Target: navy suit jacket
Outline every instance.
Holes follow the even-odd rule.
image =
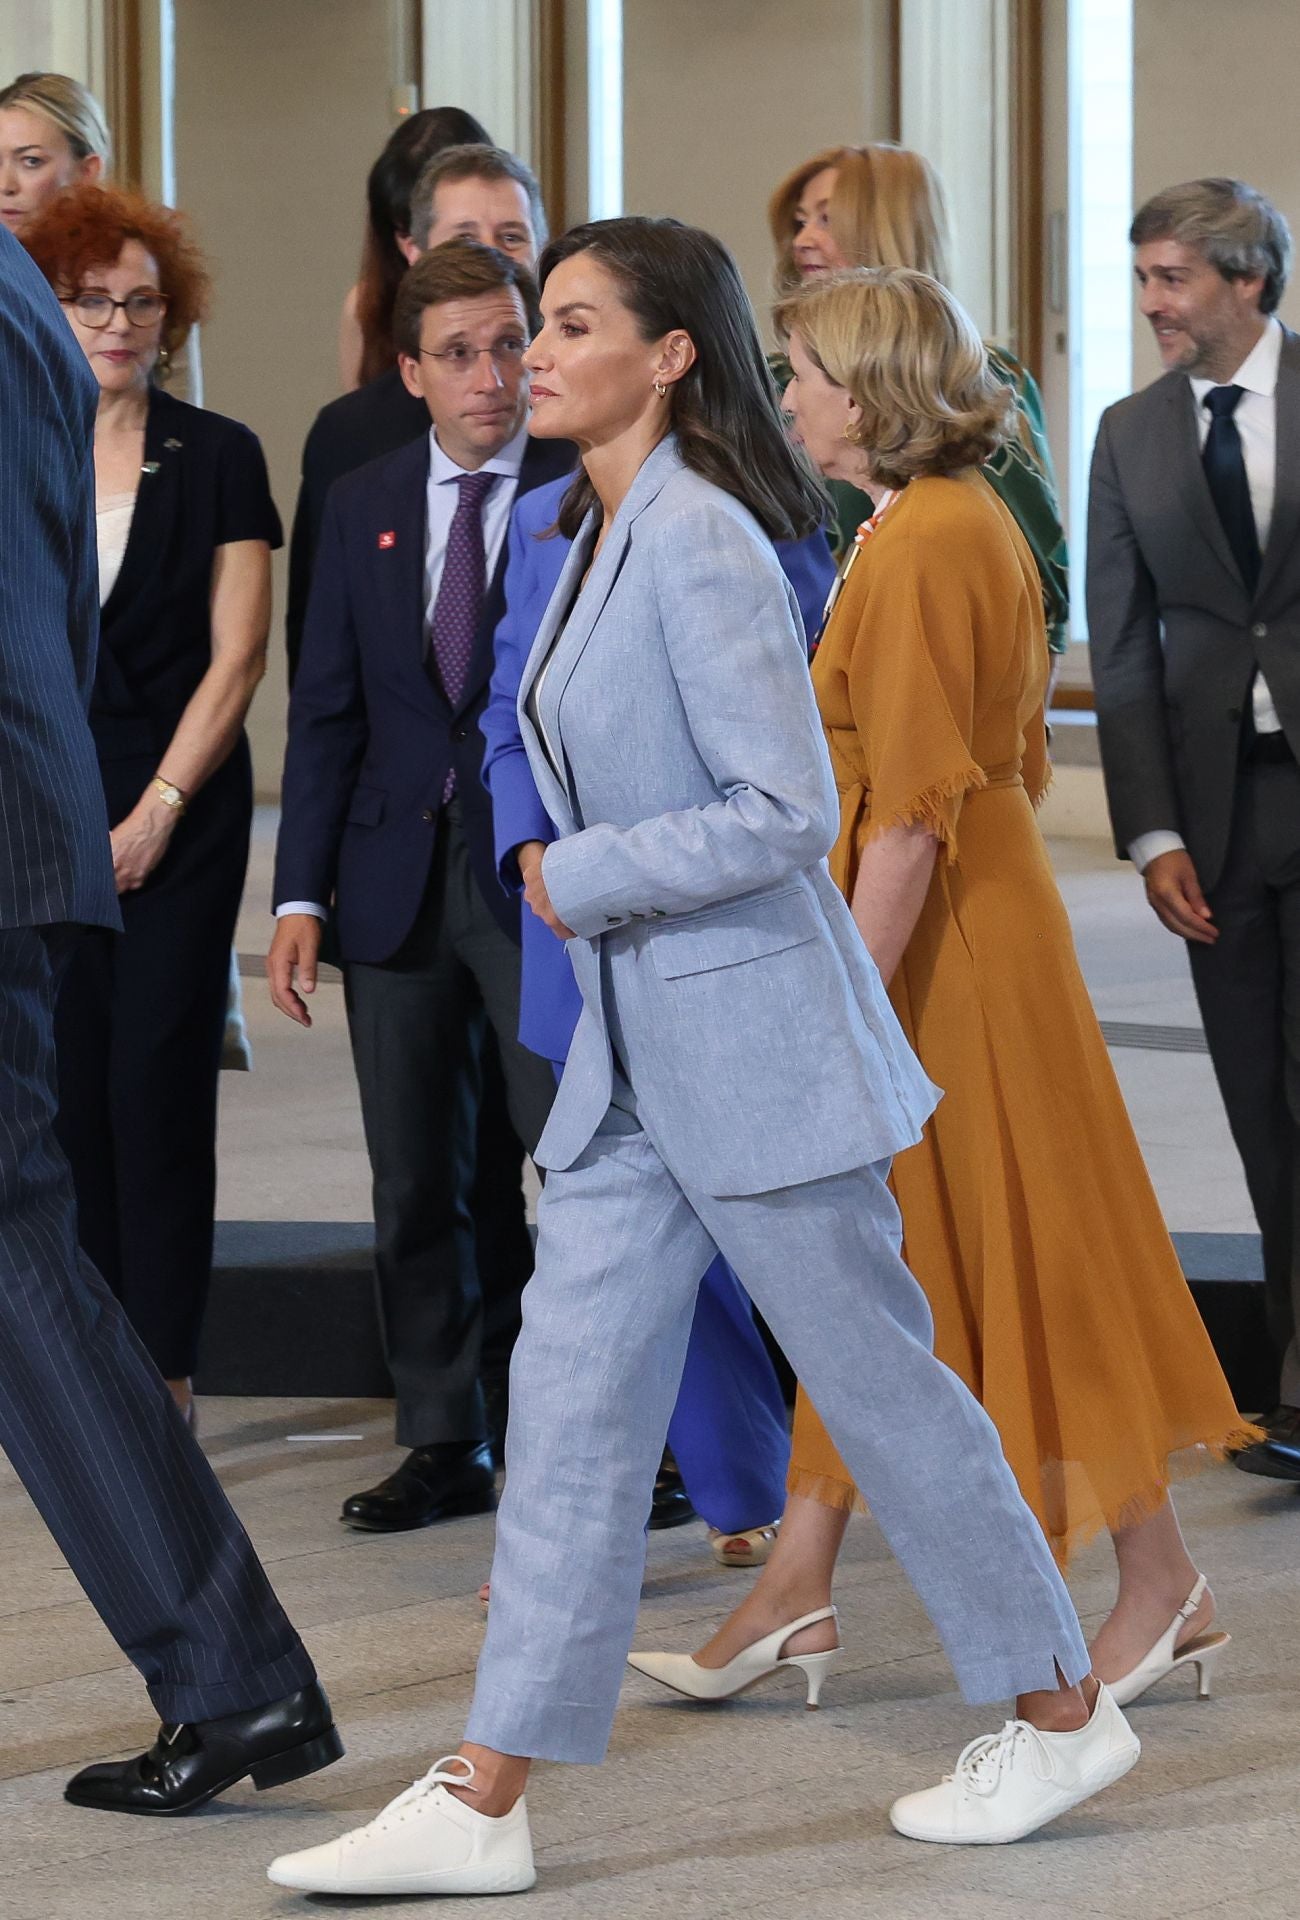
[[[73,923],[120,927],[103,788],[87,718],[98,634],[98,580],[94,518],[93,436],[98,386],[46,280],[15,237],[0,229],[0,927],[13,928]]]
[[[482,738],[478,725],[491,676],[493,636],[504,607],[504,552],[489,584],[464,693],[454,710],[425,665],[426,492],[430,444],[425,436],[342,477],[329,492],[316,556],[299,665],[291,699],[274,892],[276,904],[299,899],[334,905],[342,959],[377,964],[394,955],[413,925],[427,882],[446,776],[454,766],[464,829],[476,878],[499,923],[518,941],[519,903],[496,876],[490,808],[481,780]],[[568,442],[529,441],[519,476],[519,497],[571,468],[576,455]]]
[[[514,850],[529,839],[550,843],[557,833],[542,803],[525,752],[517,711],[518,692],[528,657],[572,544],[561,536],[538,538],[554,521],[567,483],[566,479],[538,488],[514,506],[508,538],[504,615],[496,632],[495,665],[481,728],[486,742],[483,776],[491,794],[497,868],[504,884],[517,892],[520,884]],[[519,1039],[530,1049],[557,1063],[565,1060],[581,1008],[581,998],[565,947],[533,913],[522,912],[523,969]],[[815,641],[835,568],[826,534],[820,533],[798,542],[776,542],[776,551],[798,600],[806,636]]]

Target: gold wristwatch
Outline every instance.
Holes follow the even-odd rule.
[[[186,799],[183,791],[160,775],[156,775],[152,782],[153,789],[164,803],[182,816],[186,810]]]

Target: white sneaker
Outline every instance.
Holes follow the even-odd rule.
[[[447,1790],[448,1785],[466,1786],[473,1780],[475,1768],[458,1754],[440,1759],[423,1778],[396,1798],[367,1825],[323,1845],[277,1858],[268,1869],[268,1879],[279,1885],[317,1894],[390,1895],[413,1894],[473,1895],[528,1891],[536,1880],[529,1827],[523,1796],[509,1813],[497,1818],[481,1815]],[[446,1771],[453,1765],[464,1771]]]
[[[1116,1781],[1130,1770],[1140,1755],[1140,1744],[1105,1685],[1101,1685],[1089,1722],[1080,1730],[1062,1733],[1044,1732],[1021,1720],[1007,1721],[1000,1733],[975,1740],[960,1755],[954,1773],[937,1786],[899,1798],[890,1810],[891,1823],[899,1833],[916,1840],[952,1844],[1002,1844],[1019,1840]]]

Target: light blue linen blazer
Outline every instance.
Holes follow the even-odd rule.
[[[565,622],[596,540],[595,515],[580,529],[539,630],[521,682],[518,717],[542,801],[561,835],[544,854],[543,875],[555,910],[576,936],[568,945],[584,1006],[538,1159],[550,1169],[570,1167],[588,1146],[610,1103],[616,1049],[648,1132],[679,1179],[715,1196],[773,1192],[881,1160],[916,1142],[938,1096],[905,1041],[866,948],[824,861],[838,830],[838,801],[808,672],[796,600],[769,541],[741,503],[686,468],[671,435],[645,461]],[[527,709],[533,682],[551,655],[538,697],[539,735]]]

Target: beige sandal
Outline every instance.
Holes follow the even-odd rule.
[[[768,1525],[737,1532],[728,1532],[712,1527],[708,1529],[710,1544],[715,1560],[724,1567],[746,1569],[759,1567],[767,1561],[776,1543],[780,1523],[779,1519]]]

